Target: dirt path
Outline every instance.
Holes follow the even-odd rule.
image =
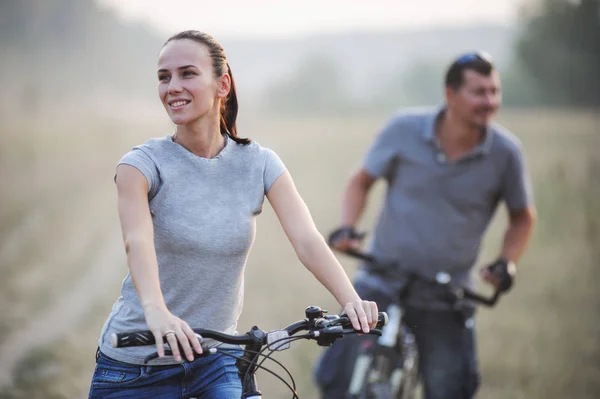
[[[0,266],[7,265],[15,262],[19,254],[23,249],[24,244],[33,237],[35,233],[45,221],[45,215],[40,207],[36,208],[28,214],[17,228],[0,244]]]
[[[47,306],[23,326],[12,330],[0,345],[0,389],[11,384],[15,367],[33,350],[73,333],[94,303],[106,296],[106,291],[114,289],[116,281],[123,276],[125,260],[121,236],[109,212],[114,213],[110,199],[108,187],[102,187],[90,195],[83,196],[70,206],[72,222],[76,227],[69,236],[56,239],[64,245],[55,246],[46,252],[43,262],[36,261],[21,276],[21,288],[31,296],[35,295],[40,286],[54,285],[66,288],[52,295]],[[30,217],[26,219],[12,236],[13,240],[4,244],[1,249],[3,263],[10,261],[19,263],[20,257],[24,257],[22,242],[43,224],[52,225],[53,220],[35,211]],[[63,278],[57,278],[57,270],[68,261],[73,262],[73,258],[85,259],[80,266],[86,269],[73,276],[73,281],[67,281]],[[18,303],[10,303],[11,308],[7,313],[25,311],[28,304]]]

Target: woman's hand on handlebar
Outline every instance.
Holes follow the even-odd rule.
[[[358,299],[352,302],[348,302],[344,307],[344,312],[350,320],[354,329],[359,331],[361,330],[365,333],[369,333],[370,329],[376,327],[378,320],[378,308],[376,302]]]
[[[152,306],[145,309],[145,315],[147,326],[154,336],[156,343],[156,349],[160,358],[165,356],[163,336],[170,348],[176,361],[182,361],[182,355],[180,352],[180,347],[182,348],[185,356],[189,361],[193,361],[195,357],[193,351],[201,355],[202,351],[199,339],[186,322],[175,316],[165,307]]]

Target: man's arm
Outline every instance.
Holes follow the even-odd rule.
[[[351,178],[348,183],[342,199],[341,210],[341,227],[332,233],[329,239],[334,248],[341,251],[345,251],[349,249],[356,249],[360,247],[361,239],[355,236],[354,228],[359,221],[363,213],[366,206],[368,193],[376,179],[369,174],[364,168],[360,168]]]
[[[526,248],[532,233],[536,218],[536,211],[532,205],[521,210],[509,212],[509,225],[505,233],[502,249],[498,260],[481,270],[481,275],[483,279],[497,288],[504,292],[508,291],[512,285],[514,276],[516,272],[516,264]]]
[[[526,248],[531,236],[536,220],[536,212],[534,206],[530,206],[522,210],[518,211],[509,212],[509,225],[505,233],[502,249],[500,254],[500,258],[517,263]]]
[[[503,197],[509,210],[509,225],[505,233],[501,252],[499,258],[481,271],[483,279],[505,292],[509,290],[512,285],[516,269],[516,264],[523,253],[529,241],[535,223],[536,213],[533,203],[533,193],[530,177],[525,163],[523,151],[519,145],[513,149],[504,180]]]
[[[365,208],[368,194],[374,182],[379,178],[386,178],[395,166],[398,154],[397,141],[397,135],[402,131],[402,117],[398,116],[391,119],[379,133],[366,154],[362,167],[355,172],[348,183],[342,199],[341,210],[341,226],[330,235],[329,240],[333,247],[341,251],[360,247],[360,240],[357,236],[354,227],[359,221]]]
[[[345,227],[353,227],[358,223],[366,205],[368,193],[370,189],[375,181],[375,179],[367,173],[365,169],[360,168],[352,177],[349,181],[344,194],[341,207],[341,225]]]

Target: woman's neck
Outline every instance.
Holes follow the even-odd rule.
[[[220,131],[220,124],[218,118],[211,118],[194,122],[189,124],[177,126],[176,132],[173,136],[173,141],[181,145],[189,151],[200,157],[207,158],[215,158],[225,146],[225,138]]]

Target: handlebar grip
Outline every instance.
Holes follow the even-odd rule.
[[[156,343],[154,336],[152,332],[148,330],[142,330],[140,331],[131,332],[123,333],[113,333],[111,336],[111,346],[115,348],[142,346],[152,345]]]
[[[386,312],[379,312],[378,315],[378,319],[375,329],[380,329],[387,325],[389,318]],[[351,327],[351,324],[349,319],[347,315],[343,314],[341,317],[345,318],[344,319],[341,324],[344,326]]]
[[[389,321],[389,318],[386,312],[379,312],[378,316],[378,320],[376,328],[380,329],[387,325]]]

